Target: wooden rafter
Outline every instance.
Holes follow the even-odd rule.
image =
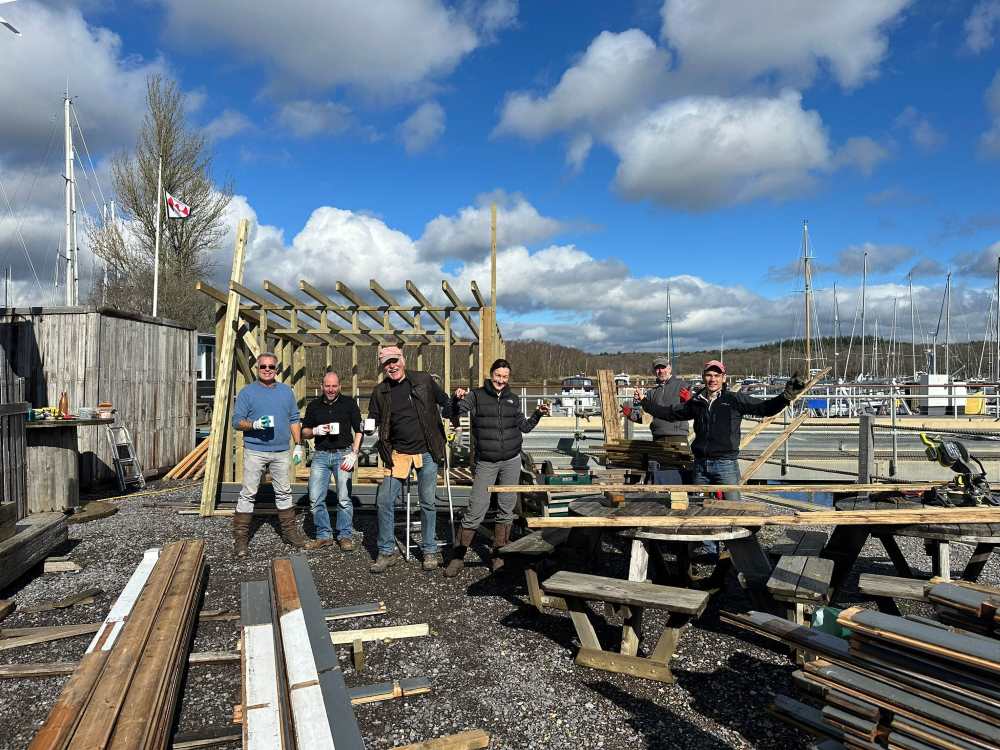
[[[328,310],[352,325],[351,331],[354,332],[354,315],[350,309],[341,305],[320,290],[304,280],[300,280],[299,286],[302,291],[324,306]],[[377,344],[381,341],[370,333],[371,328],[357,320],[357,329],[371,344]]]
[[[455,307],[473,334],[476,339],[480,338],[480,332],[479,328],[462,305],[461,300],[446,280],[442,280],[442,290]]]

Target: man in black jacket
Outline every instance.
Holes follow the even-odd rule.
[[[427,372],[407,371],[402,351],[398,347],[390,346],[379,350],[378,359],[385,378],[375,386],[369,401],[369,418],[374,420],[379,433],[378,450],[386,474],[378,489],[376,502],[378,513],[378,557],[370,569],[372,573],[381,573],[402,559],[396,547],[394,530],[395,518],[395,503],[412,468],[416,470],[421,517],[423,568],[428,571],[437,568],[441,561],[436,542],[436,491],[438,466],[445,461],[446,439],[441,416],[450,417],[450,400]]]
[[[738,392],[729,391],[726,385],[726,370],[722,361],[712,360],[705,363],[702,376],[705,387],[684,403],[671,406],[663,406],[646,397],[642,399],[641,406],[654,417],[669,421],[694,420],[695,438],[691,446],[694,457],[692,480],[694,484],[739,484],[741,480],[738,462],[741,434],[741,422],[745,415],[764,417],[778,414],[805,389],[805,385],[796,373],[788,380],[782,393],[770,399],[763,400]],[[740,500],[740,492],[726,492],[726,499]]]
[[[481,387],[468,391],[459,387],[455,392],[454,418],[465,413],[470,414],[470,429],[474,439],[476,464],[469,506],[463,518],[453,556],[443,573],[447,577],[454,577],[463,569],[466,552],[486,514],[490,500],[489,485],[514,485],[520,482],[522,434],[530,432],[549,411],[548,404],[540,403],[531,417],[526,418],[509,386],[510,364],[506,359],[498,359],[491,366],[490,379]],[[499,549],[508,543],[513,520],[516,497],[513,493],[498,493],[498,511],[494,528],[494,549],[490,567],[496,572],[504,563],[497,553]]]

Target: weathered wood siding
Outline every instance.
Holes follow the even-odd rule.
[[[119,420],[128,427],[145,474],[166,472],[194,447],[195,423],[195,373],[196,331],[171,321],[88,307],[0,310],[0,357],[6,356],[14,373],[25,378],[25,398],[36,407],[57,405],[61,392],[67,391],[71,412],[82,406],[94,407],[101,401],[110,401],[117,410]],[[102,426],[79,427],[80,483],[82,488],[115,478],[106,431]]]
[[[10,413],[10,406],[24,402],[24,379],[14,377],[6,367],[4,361],[0,358],[0,406],[5,405],[9,407],[0,414],[0,527],[11,521],[17,521],[27,515],[27,499],[26,480],[27,472],[25,423],[26,415],[22,413]],[[20,411],[19,407],[14,407],[14,411]],[[8,512],[13,505],[13,512]]]

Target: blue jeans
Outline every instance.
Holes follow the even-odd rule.
[[[741,479],[738,461],[734,459],[695,459],[692,468],[692,484],[728,484],[735,485],[740,483]],[[724,492],[725,500],[741,500],[741,495],[739,491]]]
[[[437,552],[436,535],[436,491],[438,467],[430,453],[422,453],[422,467],[416,470],[422,537],[421,549],[425,554]],[[401,493],[403,482],[390,476],[384,478],[379,486],[376,499],[378,516],[378,550],[380,554],[391,555],[395,549],[395,504]]]
[[[345,455],[350,452],[348,448],[335,451],[316,451],[313,455],[309,479],[309,493],[314,524],[317,539],[329,539],[333,535],[326,503],[326,497],[329,489],[331,474],[335,477],[338,506],[336,516],[337,539],[351,538],[353,531],[353,506],[351,496],[351,472],[341,470],[340,465]]]

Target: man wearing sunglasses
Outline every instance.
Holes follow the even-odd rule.
[[[268,352],[260,355],[257,362],[258,380],[245,386],[237,395],[232,422],[233,428],[243,432],[244,448],[243,482],[233,520],[234,554],[239,560],[247,556],[255,499],[261,479],[265,472],[270,472],[277,507],[281,536],[285,543],[298,548],[313,548],[316,544],[305,536],[297,524],[291,496],[290,475],[291,464],[300,464],[304,458],[299,411],[293,391],[289,386],[276,381],[278,360],[275,354]],[[289,450],[289,440],[295,441],[294,451]]]
[[[394,530],[396,501],[412,469],[416,471],[421,519],[423,566],[424,570],[433,570],[441,564],[436,541],[436,493],[438,466],[445,461],[446,439],[442,417],[451,417],[451,401],[429,373],[418,371],[407,371],[401,348],[389,345],[378,352],[378,362],[385,379],[375,386],[369,401],[369,415],[379,432],[378,450],[386,474],[377,491],[378,527],[378,557],[370,569],[372,573],[381,573],[402,560],[396,546]]]

